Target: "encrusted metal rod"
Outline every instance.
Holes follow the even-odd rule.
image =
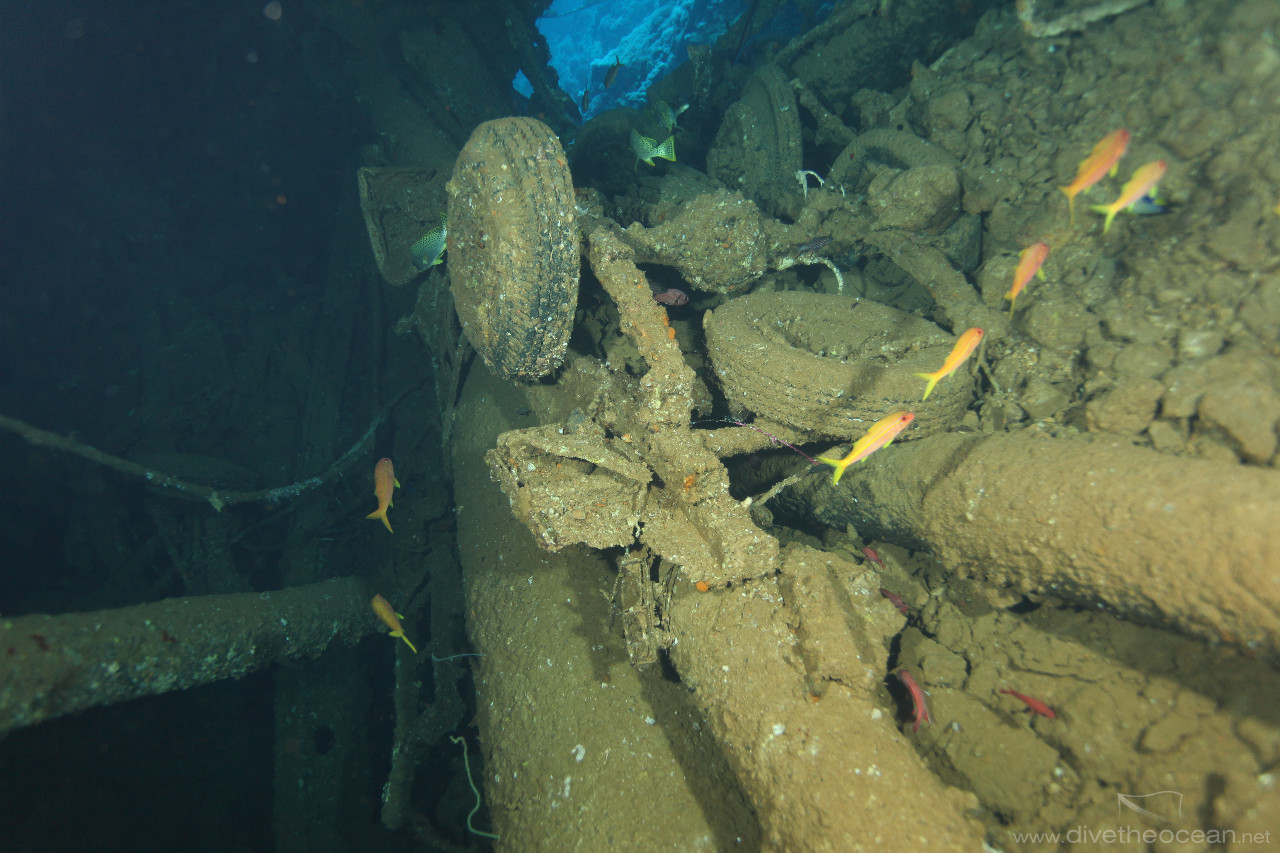
[[[818,256],[810,252],[804,252],[796,256],[782,258],[772,267],[780,272],[796,265],[823,265],[832,271],[837,281],[838,294],[842,295],[844,286],[842,273],[832,261],[824,257]]]
[[[318,655],[337,640],[351,646],[379,626],[367,609],[371,592],[362,578],[346,577],[270,592],[177,598],[117,609],[56,615],[34,614],[0,621],[0,733],[104,705],[244,675],[279,660]]]
[[[366,431],[341,458],[334,462],[321,474],[285,486],[253,491],[220,491],[173,476],[105,452],[71,438],[47,431],[8,416],[0,415],[0,428],[15,433],[32,445],[46,447],[76,455],[124,474],[140,477],[152,485],[169,489],[190,498],[208,501],[216,512],[231,504],[260,501],[276,502],[294,497],[321,485],[339,474],[352,464],[374,434],[376,429],[399,401],[419,386],[412,386],[403,390],[370,425]]]
[[[826,523],[838,528],[851,523],[861,534],[934,551],[944,566],[993,586],[1062,599],[1090,608],[1103,606],[1131,617],[1157,621],[1208,640],[1244,646],[1274,657],[1280,653],[1280,589],[1274,570],[1280,563],[1280,539],[1269,533],[1280,514],[1280,480],[1272,469],[1166,455],[1118,441],[1039,437],[1028,430],[987,436],[951,432],[911,442],[845,475],[837,487],[812,477],[813,490],[801,499]]]
[[[395,687],[393,693],[393,705],[395,712],[395,726],[391,756],[391,767],[383,791],[382,821],[388,829],[397,830],[407,823],[410,811],[410,798],[418,757],[409,742],[413,724],[417,717],[418,693],[421,683],[414,678],[415,666],[414,656],[403,644],[397,643],[395,655]]]
[[[465,664],[457,662],[470,657],[484,657],[479,653],[464,652],[441,657],[429,652],[434,700],[425,704],[420,702],[424,679],[420,666],[425,666],[429,649],[424,646],[419,655],[412,654],[404,643],[396,643],[394,703],[395,721],[388,777],[383,788],[381,818],[384,826],[393,831],[404,827],[412,818],[412,791],[417,768],[432,747],[462,722],[465,707],[458,685],[465,671]],[[456,621],[460,619],[454,594],[462,585],[460,572],[450,553],[435,551],[421,565],[430,576],[430,631],[431,643],[447,643],[454,633]]]

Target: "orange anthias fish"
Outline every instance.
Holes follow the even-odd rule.
[[[978,346],[984,335],[984,331],[980,328],[975,327],[969,329],[962,334],[956,343],[940,369],[932,373],[916,373],[915,376],[927,380],[927,385],[922,398],[922,402],[927,399],[931,392],[939,381],[952,373],[961,366]]]
[[[818,456],[816,461],[831,465],[835,469],[832,482],[837,485],[846,467],[872,454],[877,450],[888,446],[914,419],[914,412],[896,412],[875,423],[866,434],[854,444],[849,454],[840,460]]]
[[[403,639],[413,652],[417,654],[416,648],[404,633],[400,620],[403,616],[397,614],[387,600],[377,593],[371,601],[374,613],[390,628],[389,636]]]
[[[1076,177],[1071,184],[1060,188],[1068,198],[1070,215],[1070,223],[1074,227],[1074,199],[1076,195],[1092,186],[1108,173],[1114,174],[1119,160],[1125,153],[1130,139],[1130,134],[1127,130],[1119,129],[1107,135],[1096,145],[1089,156],[1079,165]]]
[[[376,464],[374,473],[375,487],[375,495],[378,501],[378,508],[365,517],[371,519],[381,519],[389,532],[393,532],[387,516],[388,507],[393,506],[393,489],[400,486],[395,476],[392,460],[388,458],[383,458]]]
[[[1098,207],[1098,211],[1105,214],[1104,229],[1102,233],[1106,234],[1116,214],[1141,199],[1152,190],[1164,176],[1167,166],[1164,160],[1156,160],[1139,167],[1131,178],[1122,188],[1119,198],[1112,204]]]
[[[1020,253],[1020,259],[1015,271],[1014,282],[1009,292],[1003,297],[1010,302],[1009,314],[1012,319],[1016,299],[1033,276],[1039,275],[1042,280],[1046,279],[1041,268],[1050,250],[1049,246],[1042,241],[1029,246]]]

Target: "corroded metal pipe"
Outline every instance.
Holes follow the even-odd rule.
[[[883,706],[887,638],[902,629],[901,616],[888,607],[875,607],[877,582],[855,579],[859,569],[837,556],[795,544],[784,550],[781,574],[708,594],[681,583],[669,604],[669,627],[676,640],[667,651],[715,735],[761,821],[769,850],[881,850],[891,838],[910,839],[910,846],[933,851],[969,851],[982,847],[982,828],[971,818],[977,799],[945,784],[927,768]]]
[[[55,615],[36,614],[0,620],[0,733],[104,705],[243,675],[280,660],[320,654],[336,640],[351,646],[378,627],[367,608],[371,594],[362,578],[347,577],[270,592],[176,598],[117,609]]]
[[[1116,440],[1061,439],[1018,433],[985,437],[961,434],[936,436],[898,446],[850,469],[835,488],[827,478],[810,477],[789,500],[832,526],[854,525],[863,535],[931,549],[950,568],[1025,592],[1054,596],[1090,606],[1107,605],[1127,615],[1157,621],[1210,640],[1238,643],[1276,653],[1280,648],[1280,544],[1273,528],[1280,517],[1280,471],[1165,455]]]

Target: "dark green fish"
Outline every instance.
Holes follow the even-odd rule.
[[[440,225],[430,230],[414,243],[410,249],[411,258],[414,266],[420,270],[425,270],[442,262],[442,257],[446,249],[447,235],[447,227],[446,214],[441,214]]]
[[[615,54],[615,61],[613,65],[608,68],[604,77],[603,85],[606,89],[612,86],[616,79],[618,72],[622,67],[622,64]]]

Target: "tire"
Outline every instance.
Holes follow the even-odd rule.
[[[502,377],[533,382],[553,372],[563,361],[575,314],[579,279],[579,239],[571,177],[560,141],[549,127],[534,119],[518,117],[489,121],[478,126],[461,152],[448,185],[448,264],[454,303],[467,338],[491,368]]]
[[[758,204],[761,209],[773,216],[795,220],[803,208],[805,195],[797,179],[797,171],[802,168],[803,141],[795,96],[785,74],[776,65],[765,65],[746,84],[741,99],[728,108],[713,145],[707,156],[708,173],[729,188],[739,190]]]
[[[964,368],[939,382],[927,401],[921,401],[926,382],[913,374],[938,370],[954,345],[954,338],[931,322],[872,301],[798,291],[754,294],[731,300],[708,314],[704,322],[708,348],[717,376],[732,411],[746,410],[801,431],[814,439],[856,439],[877,421],[898,410],[916,413],[914,424],[898,440],[916,438],[955,427],[973,400],[973,382]]]

